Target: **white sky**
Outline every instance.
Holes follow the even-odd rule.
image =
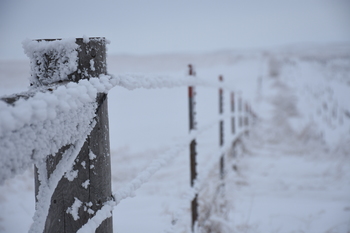
[[[194,52],[202,52],[231,49],[263,48],[296,43],[313,42],[319,43],[338,42],[350,42],[350,0],[293,0],[289,1],[277,0],[247,0],[243,1],[233,0],[137,0],[112,1],[102,0],[98,1],[86,0],[77,1],[73,0],[0,0],[0,59],[26,59],[21,43],[26,38],[35,39],[92,36],[104,36],[112,42],[109,46],[109,54],[140,54]]]

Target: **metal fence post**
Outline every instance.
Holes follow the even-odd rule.
[[[238,115],[239,119],[239,125],[240,131],[243,125],[242,112],[242,99],[241,95],[239,95],[238,100],[238,111],[239,117]]]
[[[220,119],[219,128],[219,142],[220,148],[223,148],[224,144],[224,120],[222,119]],[[221,88],[219,88],[219,112],[220,116],[223,116],[223,89]],[[224,168],[225,167],[224,160],[224,153],[223,153],[220,158],[220,177],[222,181],[224,178],[225,173]],[[219,76],[219,81],[221,82],[223,81],[223,77],[221,76]]]
[[[189,107],[189,129],[190,131],[196,129],[195,114],[195,87],[191,86],[188,87]],[[196,152],[196,139],[193,139],[190,144],[190,179],[191,187],[195,186],[194,185],[194,181],[196,180],[197,176],[197,172],[196,167],[197,163],[196,158],[197,153]],[[191,228],[192,226],[192,232],[194,232],[195,225],[198,219],[198,205],[197,201],[198,197],[197,193],[191,203],[191,209],[192,223]],[[195,76],[195,73],[193,69],[193,68],[192,64],[188,65],[189,69],[189,75],[191,76]]]
[[[235,134],[236,129],[235,122],[235,116],[233,115],[235,111],[235,105],[234,92],[231,92],[231,111],[232,115],[231,120],[231,133],[234,134]]]
[[[235,97],[234,92],[231,92],[231,97],[230,95],[231,101],[231,131],[232,135],[235,135],[236,133],[236,121],[237,117],[235,115]],[[232,143],[232,146],[230,155],[233,157],[237,156],[236,155],[236,141],[235,139]]]
[[[102,207],[104,202],[111,199],[111,172],[110,155],[109,132],[107,101],[107,94],[99,93],[96,98],[97,106],[95,120],[96,124],[92,131],[85,142],[75,161],[73,169],[78,171],[77,176],[74,180],[70,181],[63,176],[59,182],[52,196],[50,208],[46,220],[44,232],[55,232],[66,233],[75,232],[91,218]],[[97,77],[101,74],[107,74],[106,65],[106,43],[105,38],[89,38],[89,40],[78,38],[75,43],[79,46],[78,51],[78,67],[77,71],[69,75],[69,80],[77,82],[81,79],[88,79],[91,77]],[[66,145],[60,149],[56,155],[49,155],[46,160],[47,176],[49,177],[62,157],[62,154],[72,145]],[[99,233],[112,233],[113,229],[112,224],[112,218],[107,218],[95,231]],[[72,215],[67,210],[72,206],[77,198],[82,204],[78,209],[78,219],[74,219]],[[37,196],[40,184],[38,177],[37,169],[35,169],[35,195]],[[46,61],[51,65],[49,69],[56,63],[51,59],[49,54],[44,54]],[[85,182],[86,185],[81,185]]]
[[[246,136],[249,136],[249,111],[250,107],[248,103],[245,103],[245,109],[244,124],[246,132]]]

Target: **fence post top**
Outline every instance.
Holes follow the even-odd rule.
[[[25,40],[23,43],[24,52],[30,59],[31,71],[30,84],[35,87],[58,83],[66,81],[72,81],[76,82],[82,79],[88,79],[91,77],[97,77],[101,74],[106,74],[106,39],[103,37],[82,37],[84,38],[51,39]]]

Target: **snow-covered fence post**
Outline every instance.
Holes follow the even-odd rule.
[[[189,130],[195,130],[196,128],[195,115],[195,87],[193,86],[189,86],[188,88],[189,106]],[[196,150],[196,139],[193,139],[190,144],[190,178],[191,186],[192,188],[197,177],[197,172],[196,167],[197,163],[196,158],[197,153]],[[198,205],[197,201],[198,197],[197,193],[191,203],[192,228],[192,232],[194,232],[196,221],[197,223],[198,215]],[[195,73],[191,64],[188,65],[189,69],[189,75],[191,76],[195,76]]]
[[[235,100],[235,96],[234,92],[231,92],[231,97],[230,95],[231,103],[231,131],[232,135],[235,135],[236,133],[236,121],[237,117],[235,115],[237,115],[237,113],[235,114],[235,107],[236,109]],[[236,146],[237,140],[234,140],[232,143],[232,145],[230,155],[233,157],[237,156],[236,155]]]
[[[111,200],[111,174],[110,155],[109,132],[107,100],[107,94],[98,92],[96,100],[96,115],[94,119],[95,125],[91,132],[88,136],[75,160],[70,172],[67,172],[65,176],[61,178],[51,198],[51,204],[45,222],[44,232],[75,232],[79,229],[100,209],[106,201]],[[37,47],[33,47],[31,60],[32,72],[32,81],[31,85],[41,87],[56,85],[60,83],[77,82],[82,79],[88,79],[91,77],[97,77],[102,74],[107,74],[106,65],[106,42],[105,38],[79,38],[75,40],[76,48],[72,50],[74,54],[74,61],[68,60],[73,58],[67,57],[67,49],[63,43],[58,46],[50,46],[51,41],[53,43],[60,40],[37,40]],[[54,172],[64,153],[75,145],[66,145],[60,149],[57,154],[47,156],[46,161],[46,170],[44,175],[39,173],[44,171],[36,168],[35,185],[35,195],[38,195],[40,188],[40,177],[46,177],[50,180],[50,175]],[[96,232],[112,233],[112,218],[108,218],[97,228]],[[62,64],[65,68],[64,75],[58,75],[63,79],[51,77],[53,75],[62,72]],[[75,69],[66,71],[70,62],[75,62]],[[47,46],[48,49],[43,52],[41,45]],[[37,202],[41,200],[36,199]]]

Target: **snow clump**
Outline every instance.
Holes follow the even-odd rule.
[[[72,215],[74,220],[76,221],[77,220],[80,218],[78,214],[79,208],[81,207],[82,203],[79,199],[75,197],[75,200],[72,206],[67,209],[66,213],[68,213]]]

